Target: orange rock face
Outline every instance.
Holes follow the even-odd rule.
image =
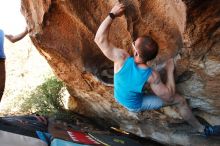
[[[77,102],[77,108],[74,110],[89,116],[97,116],[120,125],[123,129],[134,133],[144,137],[151,137],[163,143],[185,145],[220,145],[218,140],[205,139],[197,136],[189,135],[191,127],[187,125],[172,124],[182,121],[176,114],[175,109],[170,108],[157,111],[147,111],[143,113],[136,114],[128,112],[116,102],[113,97],[113,63],[106,59],[93,40],[96,32],[100,24],[108,14],[115,2],[115,0],[22,0],[22,10],[29,27],[34,28],[30,36],[38,50],[48,61],[51,66],[58,77],[64,81],[67,85],[72,98]],[[204,118],[212,124],[220,124],[220,46],[220,33],[219,29],[220,25],[220,4],[219,0],[205,0],[203,1],[194,0],[119,0],[127,5],[125,15],[119,18],[115,19],[110,31],[110,39],[116,46],[128,50],[131,48],[131,41],[142,35],[149,34],[158,42],[160,49],[159,55],[156,62],[163,63],[169,56],[178,56],[179,59],[176,65],[176,75],[177,89],[184,97],[188,99],[190,106],[195,109],[195,113]]]

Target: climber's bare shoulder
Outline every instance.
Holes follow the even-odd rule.
[[[128,52],[124,50],[119,48],[115,48],[115,52],[116,50],[115,54],[114,67],[114,73],[116,73],[121,69],[124,64],[124,63],[129,56],[130,56]]]
[[[128,52],[126,50],[119,48],[115,46],[107,40],[101,41],[99,40],[101,39],[95,38],[95,41],[96,43],[99,47],[104,55],[110,60],[114,62],[114,73],[116,73],[119,69],[120,71],[120,69],[124,63],[125,60],[130,56]]]

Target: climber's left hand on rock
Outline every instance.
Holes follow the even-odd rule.
[[[116,3],[114,7],[112,9],[110,13],[112,13],[117,17],[119,17],[123,15],[124,14],[125,6],[124,4]]]

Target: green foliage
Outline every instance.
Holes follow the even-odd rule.
[[[38,86],[35,90],[30,93],[28,98],[25,98],[23,104],[21,105],[21,109],[23,112],[27,112],[36,113],[43,115],[51,115],[64,111],[63,107],[62,98],[62,93],[61,91],[64,86],[64,84],[60,81],[55,78],[57,77],[50,77],[52,78],[48,78],[42,85]]]

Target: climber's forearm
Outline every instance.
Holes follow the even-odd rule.
[[[108,16],[102,23],[99,28],[95,37],[95,41],[98,46],[104,55],[109,59],[114,62],[118,60],[118,56],[121,56],[118,54],[120,54],[117,48],[118,47],[116,47],[110,42],[108,36],[109,38],[109,31],[112,21],[112,19]]]
[[[5,35],[6,38],[13,43],[14,43],[20,40],[25,37],[28,33],[28,29],[26,28],[23,32],[17,35],[12,36],[14,35]]]
[[[95,41],[97,44],[99,46],[105,43],[109,44],[109,37],[108,39],[109,35],[109,30],[113,20],[112,19],[109,15],[108,17],[106,17],[104,21],[103,21],[99,27],[97,32],[95,36]],[[102,48],[101,46],[100,48]]]
[[[174,75],[172,71],[167,71],[167,80],[166,85],[174,96],[175,93],[175,84]]]

